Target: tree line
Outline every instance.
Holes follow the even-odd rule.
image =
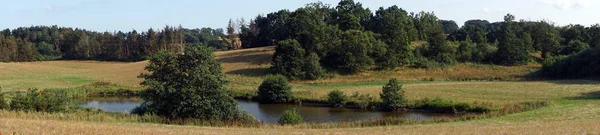
[[[202,44],[208,46],[218,49],[226,50],[230,47],[218,39],[223,36],[223,29],[201,28],[203,29],[185,29],[180,26],[176,27],[167,26],[159,31],[151,29],[141,32],[135,30],[128,32],[116,31],[118,32],[97,32],[76,28],[60,27],[56,26],[42,26],[22,27],[11,30],[7,29],[0,32],[0,61],[8,62],[13,61],[21,62],[26,61],[51,60],[93,60],[116,61],[138,61],[147,59],[161,50],[166,50],[176,53],[182,53],[184,48],[184,43],[189,46]]]
[[[589,27],[578,25],[558,26],[549,21],[534,21],[516,20],[514,15],[508,14],[504,17],[504,21],[494,22],[479,19],[466,21],[460,28],[453,20],[441,20],[432,12],[410,13],[397,6],[381,7],[373,13],[369,8],[364,8],[361,3],[350,0],[342,0],[334,7],[320,2],[310,3],[305,6],[292,11],[284,9],[264,15],[259,15],[248,23],[239,24],[239,33],[228,33],[239,37],[242,48],[248,48],[272,45],[277,45],[272,64],[272,72],[286,76],[291,79],[316,79],[322,77],[328,72],[346,73],[350,74],[373,69],[394,69],[401,66],[424,67],[433,67],[443,65],[450,65],[460,62],[467,62],[493,64],[512,66],[535,62],[536,58],[531,54],[541,54],[541,59],[577,53],[589,48],[600,47],[600,25],[593,25]]]
[[[272,64],[272,71],[286,76],[290,79],[318,79],[331,72],[350,74],[368,70],[388,70],[403,66],[427,68],[454,64],[460,62],[467,62],[506,65],[521,65],[557,56],[574,54],[590,48],[600,47],[600,25],[585,26],[577,25],[558,26],[549,21],[534,21],[516,20],[512,14],[504,15],[504,21],[494,22],[476,19],[466,21],[460,28],[453,20],[441,20],[432,12],[410,13],[397,6],[381,7],[374,11],[353,0],[341,0],[336,7],[320,2],[310,3],[305,6],[292,11],[286,9],[264,15],[260,15],[247,22],[242,19],[237,21],[230,20],[225,30],[208,28],[192,29],[166,26],[161,32],[150,29],[140,33],[136,31],[126,32],[95,32],[82,29],[53,26],[41,26],[23,27],[11,30],[7,29],[0,32],[0,61],[26,61],[63,59],[74,60],[138,61],[147,59],[161,50],[167,50],[173,52],[183,52],[184,46],[209,46],[216,50],[224,50],[277,45]],[[533,53],[542,58],[533,57]]]

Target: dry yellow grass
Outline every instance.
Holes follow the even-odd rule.
[[[417,100],[425,98],[434,98],[438,97],[445,100],[471,103],[475,102],[499,105],[503,105],[529,101],[548,101],[570,97],[575,97],[585,93],[594,92],[600,90],[600,82],[584,80],[564,80],[560,81],[546,81],[524,82],[438,82],[428,83],[406,84],[403,87],[409,100]],[[328,92],[337,89],[350,93],[357,92],[370,94],[378,97],[383,85],[380,85],[343,85],[335,87],[326,87],[309,86],[305,87],[295,87],[294,90],[297,96],[305,98],[313,98],[318,97],[325,100]]]
[[[6,90],[23,90],[29,88],[51,88],[74,87],[94,82],[103,81],[129,87],[139,87],[141,80],[136,77],[144,71],[144,67],[148,64],[147,61],[135,62],[109,62],[87,61],[44,61],[42,62],[0,63],[0,86]],[[215,54],[218,60],[222,62],[223,70],[232,80],[233,84],[249,84],[244,81],[249,80],[257,81],[260,76],[263,76],[270,65],[270,60],[271,56],[274,51],[273,47],[264,47],[251,49],[230,51],[216,52]]]
[[[133,87],[139,86],[140,79],[136,78],[143,70],[143,67],[148,63],[144,62],[127,63],[119,62],[108,62],[86,61],[49,61],[45,62],[35,62],[13,63],[0,63],[0,86],[7,90],[21,90],[29,88],[45,88],[68,87],[72,87],[99,81],[107,81],[124,86]]]
[[[490,119],[460,122],[395,126],[376,127],[366,128],[318,129],[300,129],[289,127],[263,128],[231,128],[225,127],[217,128],[213,127],[181,126],[154,124],[124,123],[98,122],[89,122],[69,121],[10,118],[0,117],[0,133],[5,134],[10,134],[14,132],[28,134],[138,134],[142,135],[165,134],[338,134],[342,135],[351,134],[545,134],[600,134],[600,109],[583,109],[580,107],[570,107],[565,105],[563,109],[549,108],[535,111],[516,114]],[[596,101],[583,104],[583,106],[596,108],[600,107],[600,102]],[[541,114],[541,116],[513,119],[511,119],[534,114]],[[543,118],[549,114],[561,115],[562,117]]]
[[[73,87],[100,81],[105,81],[128,87],[139,87],[140,79],[136,77],[144,71],[147,61],[130,63],[122,62],[73,61],[45,61],[43,62],[0,63],[0,86],[7,90],[23,90],[29,88],[44,88]],[[532,65],[511,67],[482,65],[466,63],[443,69],[424,69],[400,68],[394,71],[370,71],[355,75],[339,76],[329,79],[325,79],[313,81],[306,81],[294,82],[298,84],[328,83],[363,82],[381,82],[386,81],[390,78],[397,78],[401,80],[422,80],[426,79],[445,80],[465,79],[472,78],[487,79],[500,78],[510,80],[519,80],[525,75],[539,69],[540,65]],[[230,88],[237,90],[254,90],[260,83],[270,67],[271,56],[274,52],[274,46],[239,50],[217,52],[215,53],[217,60],[221,62],[223,67],[223,71],[231,81]]]
[[[364,128],[338,129],[298,129],[291,127],[261,128],[222,128],[131,123],[100,122],[66,121],[9,115],[0,116],[0,133],[9,134],[16,132],[28,134],[187,134],[600,134],[600,101],[596,100],[580,99],[571,100],[566,98],[579,96],[583,93],[595,92],[600,90],[600,85],[595,81],[577,80],[522,82],[421,82],[422,79],[447,80],[470,78],[501,78],[511,80],[518,80],[535,70],[539,69],[539,65],[531,65],[512,67],[479,65],[475,64],[461,64],[445,69],[421,69],[401,68],[395,71],[370,71],[356,75],[340,76],[330,79],[294,82],[293,86],[296,95],[307,98],[323,98],[330,90],[339,89],[348,92],[356,92],[367,93],[377,96],[382,86],[388,79],[393,77],[403,80],[417,80],[404,86],[410,100],[439,97],[447,100],[465,102],[487,102],[499,105],[527,101],[549,100],[556,103],[552,106],[533,111],[488,119],[462,122]],[[140,79],[136,78],[142,71],[147,62],[124,63],[120,62],[72,61],[49,61],[47,62],[0,63],[0,86],[7,90],[21,90],[32,87],[40,88],[73,87],[97,81],[105,81],[129,87],[139,87]],[[241,50],[216,52],[217,59],[222,62],[224,74],[231,80],[230,89],[253,92],[260,83],[270,64],[271,56],[274,51],[273,46]]]

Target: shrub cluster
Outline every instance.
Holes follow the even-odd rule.
[[[402,86],[397,79],[393,78],[388,81],[390,82],[384,86],[383,86],[381,94],[380,92],[380,97],[383,101],[383,105],[384,109],[389,110],[395,110],[400,108],[405,107],[406,103],[405,94],[404,90],[402,90]]]
[[[303,122],[303,118],[302,117],[295,108],[294,109],[290,109],[286,110],[283,112],[281,117],[279,118],[278,123],[282,125],[292,125],[299,124]]]
[[[140,84],[148,88],[140,95],[145,101],[143,106],[132,111],[137,114],[145,113],[152,114],[172,119],[187,118],[222,121],[246,119],[245,115],[243,115],[231,93],[225,86],[229,82],[222,72],[222,68],[219,62],[215,60],[211,49],[203,46],[187,47],[184,54],[174,54],[167,51],[162,51],[153,57],[145,68],[148,71],[139,76],[145,80]]]
[[[595,49],[590,49],[570,56],[554,57],[545,60],[543,66],[542,71],[543,75],[548,77],[565,78],[573,78],[571,79],[580,78],[596,78],[600,77],[600,49],[594,48]]]
[[[68,98],[66,91],[62,90],[53,90],[45,91],[34,89],[30,89],[26,94],[18,94],[11,100],[10,105],[10,110],[28,111],[51,112],[65,112],[70,110],[72,106],[70,98]]]
[[[356,92],[350,96],[350,101],[351,101],[357,104],[359,108],[365,110],[370,109],[374,109],[375,107],[375,97],[370,94],[362,94],[358,92]]]
[[[5,109],[9,109],[10,106],[9,105],[5,97],[4,91],[3,93],[1,86],[0,88],[0,110]]]
[[[427,99],[427,98],[420,101],[413,105],[413,108],[424,109],[430,111],[442,113],[451,113],[472,112],[490,112],[492,109],[485,107],[477,105],[473,105],[468,103],[458,103],[447,101],[445,101],[439,98],[431,99]]]
[[[292,93],[291,91],[292,89],[288,82],[287,78],[285,76],[277,74],[278,75],[268,75],[259,87],[258,90],[258,98],[261,103],[281,103],[290,102],[292,99]]]
[[[348,99],[347,95],[342,91],[340,90],[334,90],[329,93],[328,96],[327,100],[329,104],[335,107],[343,107],[346,103]]]

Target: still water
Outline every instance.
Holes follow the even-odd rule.
[[[238,103],[241,109],[247,111],[254,116],[257,120],[261,120],[268,123],[276,123],[279,117],[284,110],[292,108],[296,108],[303,117],[305,122],[317,122],[321,123],[326,122],[338,122],[342,121],[365,120],[386,117],[400,117],[409,118],[417,120],[425,120],[440,117],[453,117],[453,114],[447,114],[431,113],[407,111],[403,112],[385,112],[365,111],[343,108],[336,108],[312,106],[288,104],[260,104],[257,102],[238,100]],[[105,111],[112,112],[128,112],[143,102],[142,100],[133,98],[93,98],[79,104],[84,107],[99,108]]]

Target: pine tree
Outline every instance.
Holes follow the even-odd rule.
[[[393,78],[389,80],[389,81],[384,87],[383,85],[382,91],[380,94],[381,99],[383,100],[383,104],[386,109],[389,110],[395,110],[402,107],[405,107],[406,103],[405,94],[404,89],[403,91],[402,86],[396,78]]]

